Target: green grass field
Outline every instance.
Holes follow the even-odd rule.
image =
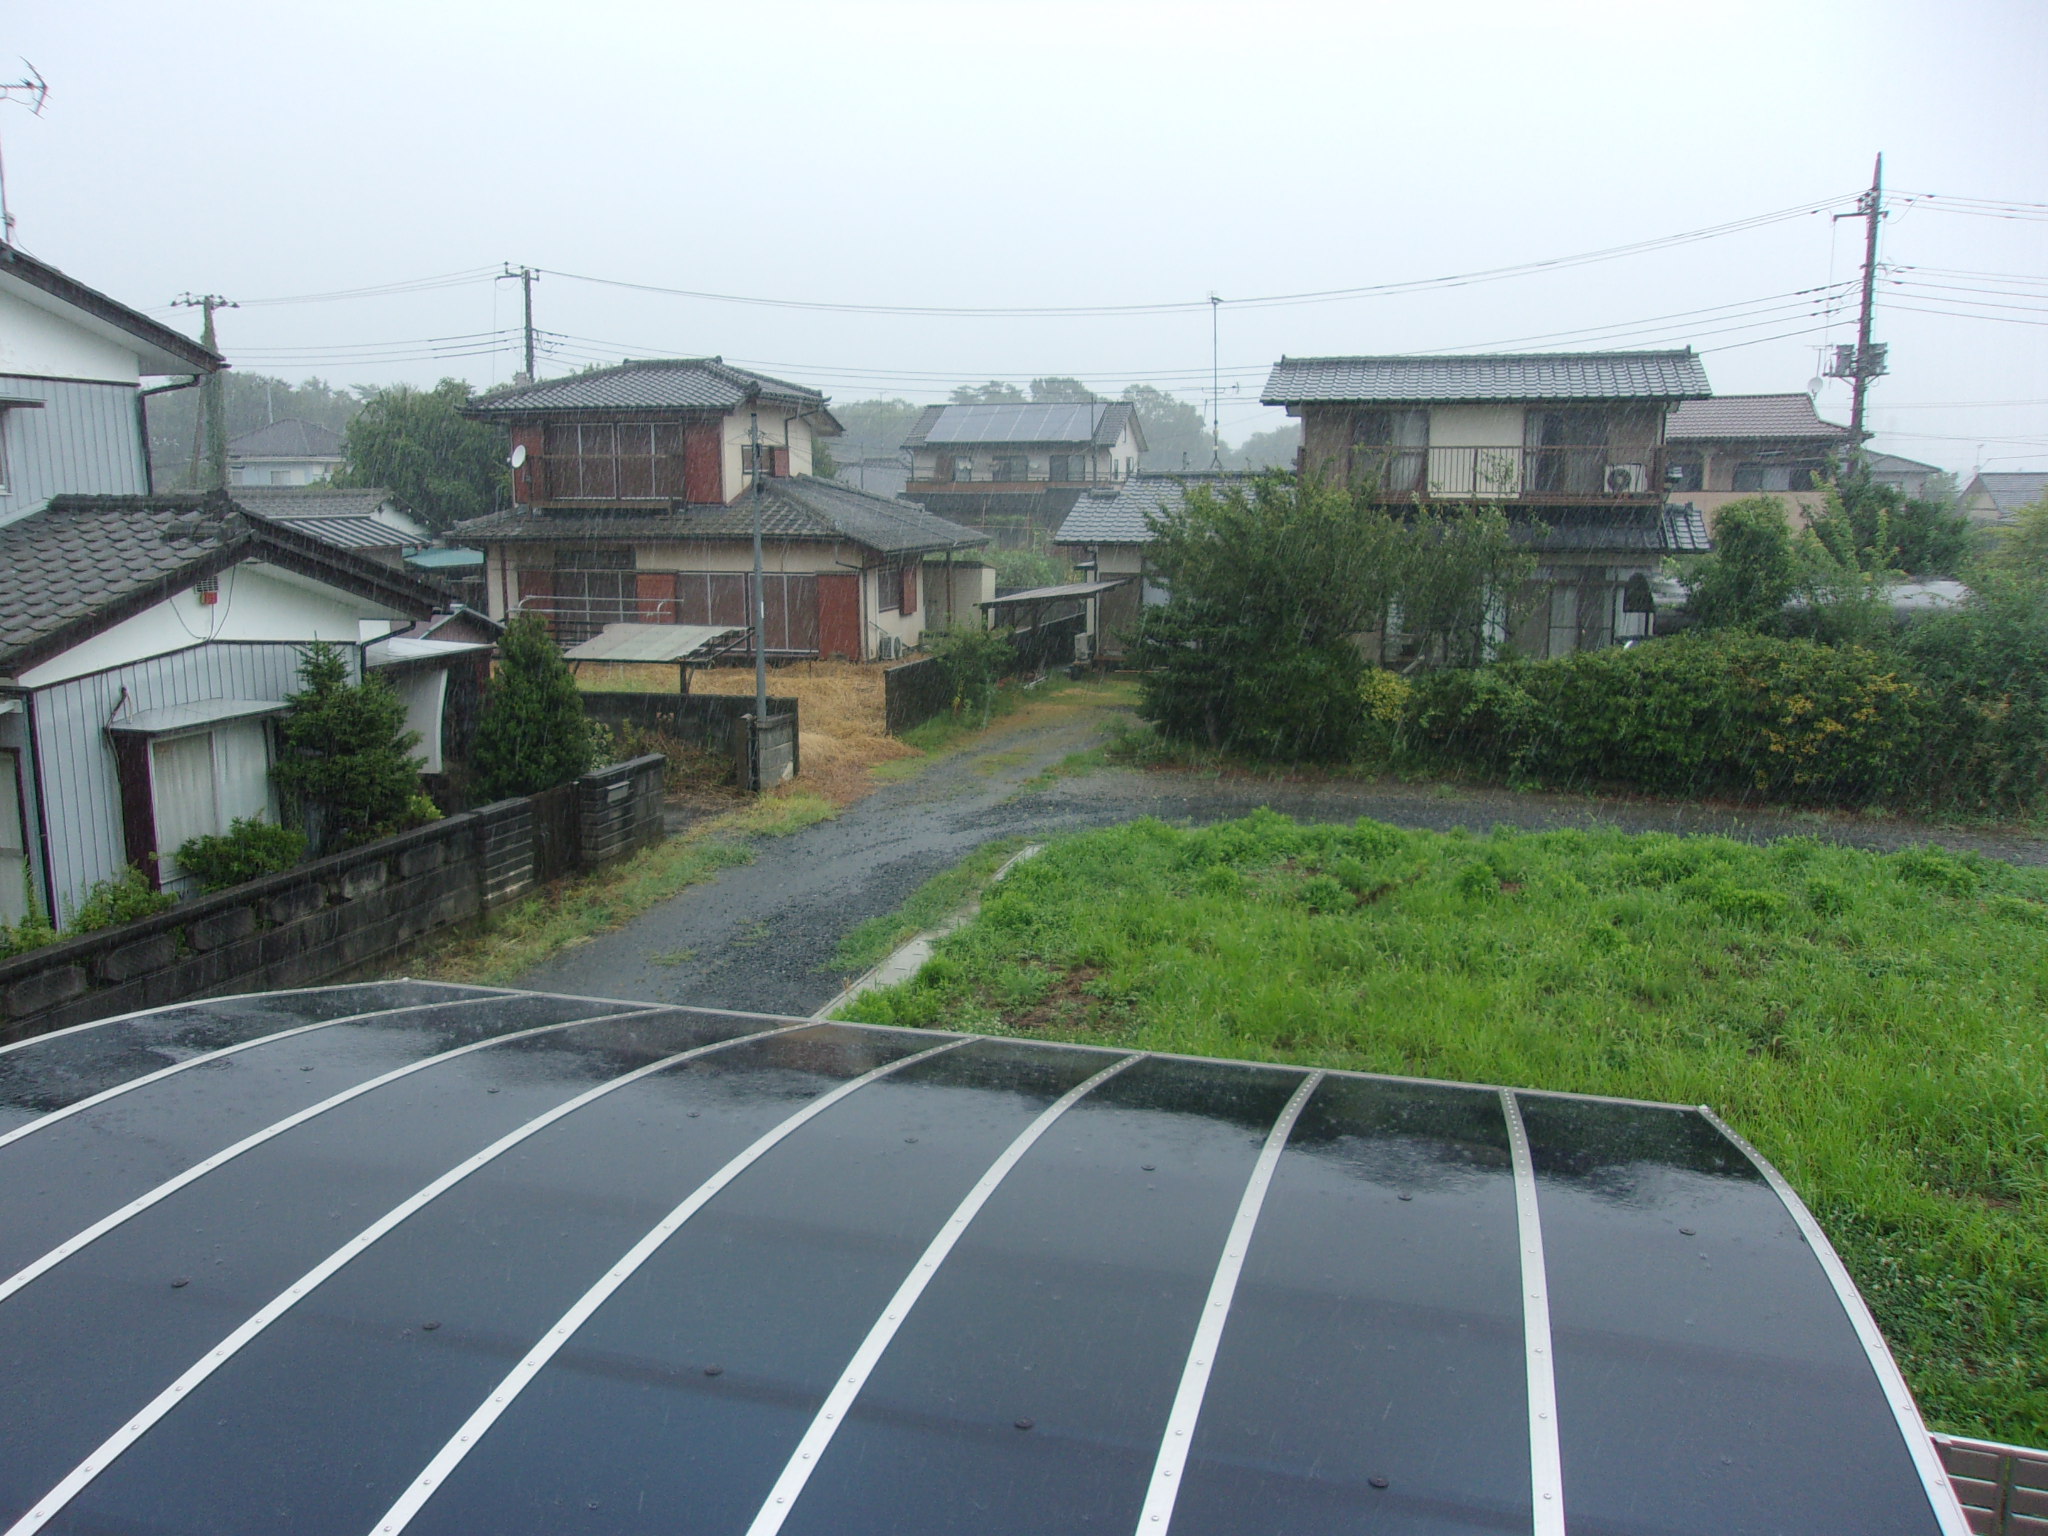
[[[1864,1292],[1935,1428],[2048,1445],[2048,874],[1921,848],[1881,857],[1800,838],[1757,847],[1720,839],[1571,831],[1480,836],[1401,831],[1375,823],[1315,828],[1267,812],[1201,831],[1144,821],[1062,839],[1016,870],[912,982],[859,999],[848,1014],[868,1021],[965,1029],[1712,1105],[1785,1173],[1824,1225]],[[923,910],[976,884],[964,870],[943,876],[912,905]],[[856,935],[871,949],[886,925]]]

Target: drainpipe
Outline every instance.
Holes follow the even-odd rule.
[[[28,767],[31,784],[36,824],[36,846],[45,914],[53,926],[61,927],[56,900],[50,838],[50,825],[47,817],[34,691],[28,688],[0,687],[0,697],[14,697],[23,704],[24,732],[28,748]]]

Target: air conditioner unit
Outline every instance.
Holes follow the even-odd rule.
[[[1610,495],[1639,494],[1646,492],[1648,481],[1647,466],[1640,464],[1613,464],[1608,466],[1605,477],[1605,490]]]
[[[882,634],[877,638],[876,655],[878,660],[891,661],[900,659],[903,654],[903,643],[896,635]]]

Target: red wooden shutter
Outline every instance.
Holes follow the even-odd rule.
[[[914,556],[902,566],[901,611],[905,618],[917,612],[918,598],[918,575],[920,564]]]
[[[693,504],[723,504],[726,500],[723,478],[723,462],[719,424],[715,422],[694,422],[686,425],[684,431],[684,476],[686,501]]]
[[[517,572],[517,594],[520,607],[532,607],[541,612],[552,634],[554,628],[554,616],[550,610],[554,595],[554,573],[552,569],[524,569]]]
[[[636,592],[636,617],[638,622],[657,624],[678,623],[677,578],[674,572],[639,572],[635,574]]]

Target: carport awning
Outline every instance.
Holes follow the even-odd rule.
[[[599,634],[565,651],[566,660],[636,663],[678,663],[711,659],[746,638],[747,630],[743,627],[620,622],[607,624]]]
[[[1094,596],[1128,583],[1132,578],[1122,577],[1111,579],[1051,586],[1017,592],[979,603],[980,608],[989,609],[1069,599],[1079,599]]]

